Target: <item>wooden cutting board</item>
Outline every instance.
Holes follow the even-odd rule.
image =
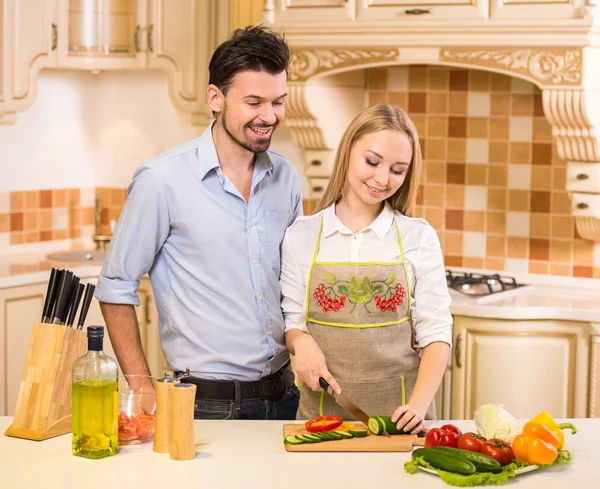
[[[425,438],[414,435],[393,435],[389,438],[385,436],[379,436],[369,433],[368,437],[337,440],[323,441],[319,443],[305,443],[297,445],[292,445],[284,444],[286,451],[291,452],[405,452],[412,451],[414,446],[424,446]],[[307,432],[304,424],[285,424],[283,427],[283,439],[288,435],[294,435]],[[355,423],[357,429],[366,429],[365,425],[361,423]]]

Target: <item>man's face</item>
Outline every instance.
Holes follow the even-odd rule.
[[[244,71],[236,74],[225,96],[221,113],[217,116],[220,123],[229,136],[241,146],[247,150],[254,153],[264,152],[269,148],[273,132],[278,125],[285,117],[285,99],[287,95],[286,86],[287,77],[285,70],[275,76],[266,72]]]

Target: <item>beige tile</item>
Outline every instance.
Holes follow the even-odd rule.
[[[466,231],[479,232],[485,232],[485,212],[481,211],[465,211],[464,216],[464,227]]]
[[[594,265],[594,242],[581,240],[574,240],[573,257],[573,263],[579,265]]]
[[[551,216],[551,234],[553,238],[560,238],[573,239],[573,216]]]
[[[425,218],[432,227],[437,230],[445,229],[445,213],[444,209],[440,208],[433,208],[427,207],[425,210]]]
[[[488,212],[486,217],[487,219],[487,233],[497,233],[504,234],[506,231],[506,212]]]
[[[447,167],[446,163],[440,163],[428,161],[426,165],[426,180],[428,184],[445,184],[446,180],[446,171]],[[430,147],[428,143],[427,148],[428,152]]]
[[[35,190],[36,191],[28,191],[24,192],[24,210],[37,210],[40,206],[39,191]]]
[[[532,190],[548,190],[552,189],[552,181],[553,173],[546,168],[536,165],[532,167],[531,182],[531,186]]]
[[[0,215],[0,234],[6,233],[10,232],[10,215],[7,213],[3,213],[1,214]]]
[[[423,65],[410,65],[409,68],[409,91],[425,91],[427,88],[427,66]]]
[[[53,189],[53,204],[54,208],[61,207],[67,207],[67,196],[68,194],[66,189]],[[102,197],[102,202],[104,203],[108,202],[108,195]]]
[[[501,187],[506,188],[507,185],[508,169],[506,165],[502,165],[490,164],[488,167],[488,185],[491,187]]]
[[[388,72],[387,68],[372,68],[367,71],[367,85],[370,90],[387,90],[388,86]]]
[[[23,230],[27,232],[29,231],[33,231],[38,229],[38,210],[30,210],[23,213]]]
[[[485,267],[485,259],[480,257],[469,257],[465,256],[463,259],[463,266],[467,268],[482,269]]]
[[[490,72],[482,70],[469,70],[469,90],[473,91],[484,92],[489,92],[491,85],[490,76]]]
[[[448,159],[449,161],[461,163],[466,161],[466,140],[457,138],[449,138],[448,141]]]
[[[448,98],[448,93],[428,92],[428,114],[443,114],[445,115],[449,113]]]
[[[530,205],[530,191],[522,190],[517,190],[509,189],[508,210],[511,211],[529,211]]]
[[[425,206],[443,207],[444,203],[445,192],[446,188],[441,185],[427,185],[425,189],[424,202]]]
[[[448,118],[444,116],[434,116],[428,115],[426,118],[427,131],[427,135],[428,139],[435,138],[447,138],[448,134]],[[444,145],[446,145],[446,140],[444,140]]]
[[[462,185],[448,185],[446,188],[446,207],[453,209],[464,209],[465,199],[465,187]]]
[[[397,106],[403,109],[403,110],[407,110],[408,106],[408,92],[398,92],[392,91],[388,93],[388,99],[389,103]],[[370,103],[373,104],[373,100],[370,100]]]
[[[387,68],[387,90],[391,91],[400,92],[402,91],[407,92],[408,90],[408,76],[409,66],[393,66]]]
[[[533,94],[535,86],[530,82],[517,77],[511,77],[511,92],[514,93],[529,94]]]
[[[507,258],[528,259],[529,255],[529,239],[524,237],[513,237],[509,236],[507,239]]]
[[[466,181],[467,185],[487,185],[487,173],[488,167],[487,165],[473,164],[467,164],[466,167],[467,170],[466,175]]]
[[[449,99],[449,114],[456,116],[466,116],[467,112],[467,92],[455,91]]]
[[[563,191],[566,187],[567,171],[566,167],[552,167],[552,189]]]
[[[25,196],[25,192],[21,191],[11,191],[10,194],[10,212],[19,212],[24,210],[25,203],[24,205]]]
[[[369,105],[373,105],[382,104],[388,103],[388,92],[383,90],[377,91],[370,90],[368,93],[369,101]],[[406,105],[401,108],[406,109]]]
[[[531,142],[533,138],[533,117],[513,116],[509,117],[509,139],[512,141],[527,142]]]
[[[566,191],[564,192],[553,192],[551,200],[551,212],[555,214],[571,214],[571,202],[569,197]]]
[[[511,79],[512,77],[505,75],[493,73],[491,75],[491,90],[495,92],[510,92],[511,88]]]
[[[534,274],[542,274],[546,275],[550,272],[549,271],[550,266],[548,262],[538,261],[529,261],[529,270],[528,268],[529,273]]]
[[[533,140],[537,142],[552,142],[552,130],[551,126],[545,118],[541,117],[533,117]]]
[[[501,271],[505,270],[505,262],[504,258],[486,258],[486,262],[485,267],[487,270],[494,271]]]
[[[531,164],[532,160],[532,147],[531,143],[527,142],[511,142],[509,147],[510,153],[510,163],[519,164]]]
[[[551,263],[550,266],[550,273],[551,275],[560,276],[571,276],[571,266],[569,265],[557,264]]]
[[[491,93],[491,99],[490,114],[493,116],[498,116],[502,115],[507,116],[510,114],[510,95],[503,93]]]
[[[533,94],[519,94],[515,93],[511,95],[511,115],[518,116],[524,116],[533,117],[534,109],[534,98]]]
[[[25,233],[23,232],[11,232],[10,235],[10,243],[11,245],[15,245],[24,244],[25,242]]]
[[[410,117],[414,125],[417,130],[418,134],[425,134],[426,132],[426,116],[423,114],[410,114]]]
[[[530,224],[530,236],[534,238],[546,238],[550,237],[551,221],[550,216],[546,214],[536,213],[531,215]]]
[[[38,218],[38,223],[39,229],[43,231],[46,230],[51,230],[53,226],[53,213],[52,209],[43,209],[39,211]]]
[[[509,136],[509,119],[506,117],[492,117],[490,120],[490,139],[495,140],[507,141]]]
[[[487,206],[488,210],[506,211],[507,207],[508,194],[506,188],[488,188],[488,202]]]
[[[462,255],[463,245],[463,233],[454,231],[446,231],[445,236],[445,245],[446,247],[444,251],[447,254]]]
[[[489,118],[483,117],[469,117],[467,120],[467,138],[489,138],[489,128],[490,122]]]
[[[428,88],[431,90],[441,90],[445,91],[449,90],[449,69],[445,67],[441,67],[429,66],[428,73]]]
[[[556,263],[572,263],[573,242],[569,240],[556,240],[552,239],[550,245],[550,261]]]
[[[494,141],[490,141],[489,146],[489,163],[507,163],[508,159],[509,147],[508,142],[502,141],[503,142]]]
[[[426,150],[426,159],[433,161],[443,161],[445,165],[445,163],[447,160],[447,144],[445,139],[427,139]]]
[[[488,234],[486,241],[486,251],[488,257],[500,257],[504,258],[506,255],[506,239],[504,235],[494,235]]]

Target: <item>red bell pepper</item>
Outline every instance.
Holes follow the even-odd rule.
[[[305,424],[306,429],[311,433],[329,431],[333,430],[342,425],[343,421],[342,417],[336,416],[320,416],[307,421]]]

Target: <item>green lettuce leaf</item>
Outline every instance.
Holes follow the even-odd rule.
[[[434,468],[419,456],[404,464],[404,468],[407,473],[412,474],[418,471],[419,466],[425,467],[436,471],[440,478],[450,485],[457,487],[472,487],[482,485],[501,485],[506,483],[510,478],[515,477],[515,470],[528,466],[528,464],[514,462],[503,467],[501,472],[497,473],[486,473],[482,472],[469,475],[463,475],[449,472]],[[542,468],[564,463],[568,463],[571,459],[570,453],[566,450],[559,450],[559,454],[556,460],[551,464],[538,466]]]

